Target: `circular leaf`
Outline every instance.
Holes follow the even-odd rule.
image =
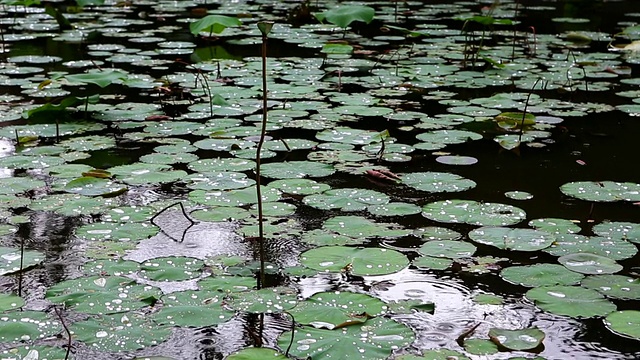
[[[493,342],[510,350],[517,351],[530,350],[540,346],[545,337],[545,333],[537,328],[533,328],[518,330],[512,330],[496,328],[490,328],[488,336]]]
[[[573,182],[564,184],[560,188],[561,192],[569,196],[588,201],[604,202],[623,201],[640,201],[640,184],[628,182],[600,181],[584,181],[582,182]]]
[[[601,294],[594,290],[573,286],[544,286],[531,289],[526,293],[526,297],[535,302],[535,304],[543,310],[556,314],[569,316],[575,318],[586,318],[606,315],[616,310],[616,306],[604,298]]]
[[[301,254],[301,263],[305,266],[315,270],[322,271],[339,272],[350,266],[354,275],[380,275],[393,273],[402,269],[407,266],[409,262],[405,255],[397,251],[388,249],[378,248],[359,248],[340,246],[326,246],[309,250]]]
[[[611,313],[604,320],[605,324],[610,329],[616,333],[636,339],[640,339],[640,311],[634,310],[624,310]]]
[[[325,177],[332,174],[336,171],[332,165],[308,161],[292,161],[288,162],[275,162],[262,165],[261,170],[261,175],[267,177],[278,179],[303,178],[306,177]]]
[[[583,274],[612,274],[620,271],[624,268],[616,262],[616,261],[606,257],[589,253],[576,253],[572,254],[564,255],[557,260],[568,269]]]
[[[553,235],[543,231],[528,229],[516,229],[501,227],[482,227],[472,231],[468,234],[469,238],[479,243],[494,246],[500,249],[523,251],[534,251],[543,249],[551,246],[555,239]]]
[[[581,286],[588,288],[593,289],[610,298],[629,300],[640,300],[640,280],[626,276],[618,275],[596,275],[584,278],[581,283]]]
[[[455,259],[471,257],[476,251],[476,247],[469,243],[461,241],[445,240],[435,240],[427,242],[420,247],[419,251],[421,254],[433,257]]]
[[[323,210],[331,210],[338,209],[344,211],[355,211],[364,210],[370,205],[379,205],[388,203],[390,199],[387,195],[373,190],[350,188],[344,188],[340,189],[332,189],[319,194],[310,195],[303,198],[303,202],[307,205]]]
[[[446,200],[430,203],[424,206],[422,215],[432,220],[448,223],[465,223],[473,225],[490,226],[506,226],[516,224],[526,218],[526,214],[523,210],[513,206],[497,203],[482,203],[470,200]]]
[[[584,277],[584,275],[569,270],[563,266],[555,264],[541,263],[543,264],[537,264],[525,266],[513,266],[503,269],[500,274],[503,279],[509,282],[520,285],[530,287],[534,287],[558,285],[574,285],[579,283]]]
[[[358,323],[364,323],[370,318],[386,313],[387,307],[383,301],[368,295],[349,292],[344,292],[336,291],[334,292],[325,292],[317,293],[301,302],[293,309],[290,312],[298,323],[305,325],[310,325],[317,328],[325,328],[330,330],[335,328],[348,326]]]
[[[434,193],[445,192],[458,192],[467,190],[475,187],[477,185],[474,181],[467,179],[455,174],[436,172],[420,172],[418,173],[411,173],[402,175],[402,183],[415,189]]]

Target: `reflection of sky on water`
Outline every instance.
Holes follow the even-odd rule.
[[[15,150],[15,148],[12,141],[6,138],[0,138],[0,158],[9,156],[13,154]],[[12,169],[4,168],[0,168],[0,178],[5,178],[12,177],[14,172]]]

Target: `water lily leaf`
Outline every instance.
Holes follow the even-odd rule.
[[[531,328],[518,330],[514,330],[495,328],[490,328],[488,336],[493,342],[510,350],[516,351],[531,350],[541,345],[545,337],[545,333],[537,328]]]
[[[157,234],[160,231],[158,227],[148,223],[132,222],[126,222],[122,223],[116,222],[96,222],[77,227],[75,235],[80,238],[93,241],[107,240],[111,240],[127,242],[134,242],[148,238]]]
[[[449,223],[465,223],[473,225],[490,226],[506,226],[516,224],[526,218],[526,214],[522,209],[509,205],[497,203],[482,203],[470,200],[446,200],[430,203],[424,206],[422,215],[431,220]]]
[[[555,218],[541,218],[529,221],[528,225],[538,230],[544,231],[553,234],[564,234],[568,233],[570,234],[580,232],[581,228],[573,222],[571,220]]]
[[[84,176],[70,181],[65,186],[65,191],[88,196],[116,196],[127,191],[128,189],[125,185],[117,183],[111,180],[89,176]]]
[[[604,320],[606,326],[615,333],[630,337],[636,339],[640,339],[640,311],[634,310],[624,310],[622,311],[617,311],[610,314]]]
[[[544,231],[528,229],[515,229],[503,227],[482,227],[472,231],[468,234],[469,238],[479,243],[494,246],[500,249],[523,251],[537,251],[549,247],[555,240],[555,236]]]
[[[581,283],[581,286],[588,288],[593,289],[610,298],[629,300],[636,300],[640,299],[640,280],[621,275],[595,275],[584,278]]]
[[[189,194],[189,199],[197,203],[211,206],[232,207],[239,207],[257,203],[257,196],[255,186],[239,189],[234,189],[226,191],[218,191],[214,190],[210,191],[198,190],[191,191]],[[280,198],[280,192],[276,189],[264,187],[261,192],[262,201],[267,202],[277,202]]]
[[[369,318],[381,315],[387,312],[387,305],[382,301],[369,295],[342,291],[326,292],[317,293],[305,300],[300,302],[296,307],[289,311],[298,323],[312,326],[316,328],[334,329],[338,327],[343,327],[366,322]]]
[[[421,356],[412,355],[408,354],[398,356],[396,359],[399,360],[448,360],[452,359],[463,360],[469,360],[469,358],[465,356],[461,353],[457,351],[446,349],[434,349],[423,351]]]
[[[352,269],[352,273],[356,275],[380,275],[393,273],[402,269],[407,266],[409,262],[406,256],[398,251],[381,248],[357,248],[341,246],[325,246],[306,251],[300,255],[301,263],[309,268],[320,271],[338,272],[342,271],[348,267]]]
[[[116,166],[109,169],[110,172],[118,179],[119,179],[125,183],[134,185],[151,184],[159,184],[173,182],[184,178],[188,175],[185,171],[179,170],[173,170],[169,165],[159,164],[152,164],[139,162],[133,164]]]
[[[590,253],[600,255],[615,260],[621,260],[633,257],[638,251],[637,247],[628,241],[616,238],[595,237],[591,237],[575,234],[557,234],[555,243],[550,247],[543,250],[555,256],[561,256],[574,253]]]
[[[315,230],[307,231],[303,232],[300,239],[303,242],[312,245],[320,246],[339,245],[362,244],[366,239],[361,237],[355,238],[343,235],[337,234],[333,232],[326,231],[322,229],[313,229]]]
[[[201,260],[185,257],[165,257],[148,260],[141,264],[139,274],[142,278],[154,281],[181,281],[193,279],[200,277],[202,268],[204,264]]]
[[[476,338],[472,338],[464,341],[464,349],[468,352],[475,355],[489,355],[498,353],[498,349],[496,345],[492,342],[488,340]]]
[[[66,75],[65,79],[71,82],[79,82],[83,83],[94,84],[102,88],[103,88],[113,83],[118,80],[122,80],[126,79],[126,74],[123,72],[115,70],[105,70],[103,71],[93,72],[81,74],[76,74]]]
[[[164,295],[162,298],[163,307],[158,312],[153,314],[152,319],[157,323],[161,325],[192,327],[210,326],[219,324],[229,320],[235,314],[224,306],[224,293],[214,290],[187,290]]]
[[[379,205],[388,203],[390,199],[387,195],[374,190],[351,188],[343,188],[341,189],[332,189],[319,194],[310,195],[303,198],[305,204],[321,210],[329,210],[338,209],[344,211],[355,211],[364,210],[370,205]]]
[[[59,157],[49,156],[36,156],[14,155],[11,155],[0,158],[0,168],[17,169],[42,169],[53,166],[59,165],[65,163],[65,160]]]
[[[614,238],[618,239],[625,240],[635,243],[640,244],[640,223],[624,222],[604,222],[596,225],[592,228],[593,232],[600,236]]]
[[[533,198],[533,195],[527,192],[521,191],[508,191],[510,192],[505,192],[505,197],[515,200],[529,200]]]
[[[380,360],[387,359],[394,349],[405,347],[414,341],[414,333],[407,327],[390,319],[380,317],[369,320],[362,325],[358,324],[333,330],[319,329],[307,326],[294,330],[294,338],[290,353],[297,357],[310,357],[318,360],[335,358],[335,354],[340,354],[340,359],[361,359]],[[287,348],[291,338],[291,332],[284,332],[278,339],[278,343],[281,348]]]
[[[530,126],[536,123],[536,116],[530,113],[514,112],[503,112],[496,116],[493,120],[499,123],[501,127],[506,128],[517,128],[523,126]]]
[[[272,287],[258,290],[251,290],[243,292],[228,294],[226,300],[228,305],[235,310],[253,313],[280,313],[294,308],[298,302],[297,297],[297,292],[291,288],[283,287]]]
[[[5,275],[15,273],[39,264],[45,259],[45,255],[41,252],[33,250],[25,250],[21,256],[20,248],[0,247],[0,275]],[[20,267],[22,257],[22,270]]]
[[[6,349],[0,352],[0,358],[4,360],[36,360],[40,359],[61,360],[65,359],[66,354],[66,350],[59,347],[49,346],[32,346],[27,345],[11,349]]]
[[[300,195],[308,195],[320,193],[328,190],[331,188],[330,185],[319,183],[314,180],[308,179],[302,179],[295,178],[291,179],[285,179],[273,181],[268,184],[268,187],[277,189],[283,193],[287,194]]]
[[[147,315],[139,313],[127,312],[93,318],[83,321],[76,322],[68,326],[73,333],[75,339],[84,343],[97,350],[111,352],[116,352],[139,349],[156,345],[162,342],[170,335],[172,331],[170,327],[160,326],[152,321]]]
[[[149,220],[156,214],[156,210],[151,207],[139,206],[131,205],[133,206],[125,206],[109,209],[106,213],[102,215],[101,220],[108,222],[118,222],[122,223],[131,222],[141,222]]]
[[[411,215],[418,214],[422,211],[420,207],[414,204],[399,202],[391,202],[386,204],[374,205],[367,207],[367,210],[372,214],[378,216],[406,216]]]
[[[277,162],[264,164],[261,168],[261,175],[266,177],[278,179],[303,178],[306,177],[325,177],[332,174],[336,171],[332,165],[308,161],[290,161],[286,162]]]
[[[568,269],[583,274],[612,274],[620,271],[624,268],[615,261],[607,257],[594,254],[583,252],[585,253],[575,253],[562,256],[557,260]]]
[[[23,299],[21,297],[11,294],[0,294],[0,311],[4,312],[8,310],[12,310],[13,309],[22,307],[25,303]]]
[[[503,269],[500,274],[503,279],[514,284],[530,287],[534,287],[558,285],[574,285],[579,283],[584,277],[584,275],[569,270],[563,266],[556,264],[541,263],[532,265],[522,266],[513,266]]]
[[[256,165],[254,161],[248,159],[234,158],[215,158],[211,159],[203,159],[192,162],[187,165],[190,170],[207,174],[225,171],[230,171],[239,172],[254,169]]]
[[[544,286],[531,289],[526,293],[526,297],[535,302],[536,305],[543,310],[556,314],[569,316],[575,318],[587,318],[606,315],[616,310],[616,305],[605,299],[601,294],[594,290],[573,286]]]
[[[129,278],[114,276],[92,276],[64,281],[54,285],[47,290],[46,298],[52,302],[62,304],[77,311],[89,314],[110,314],[135,310],[151,304],[160,298],[161,293],[159,289],[149,286],[139,285]]]
[[[628,182],[600,181],[583,181],[581,182],[572,182],[564,184],[560,187],[560,191],[565,195],[588,201],[604,202],[625,201],[640,201],[640,184]]]
[[[218,34],[228,27],[234,27],[242,25],[242,23],[238,18],[221,15],[208,15],[203,18],[197,21],[191,23],[189,27],[190,31],[193,35],[197,35],[201,32],[205,32]]]
[[[453,264],[453,260],[446,258],[441,258],[429,256],[421,256],[414,259],[410,264],[419,268],[425,268],[435,270],[445,270]]]
[[[259,360],[270,359],[277,360],[285,360],[290,359],[284,355],[277,350],[264,347],[257,348],[253,347],[249,347],[251,348],[246,348],[233,353],[226,357],[227,360]]]
[[[345,143],[355,145],[365,145],[380,141],[379,133],[374,131],[369,131],[344,127],[335,127],[337,128],[327,129],[317,133],[315,137],[319,140],[329,142]]]
[[[391,238],[409,235],[410,231],[402,229],[398,229],[398,226],[394,224],[380,223],[374,222],[363,217],[355,216],[337,216],[326,220],[323,226],[323,230],[331,231],[336,233],[354,238],[369,238],[374,237]]]
[[[191,174],[184,179],[188,183],[187,187],[191,189],[208,190],[226,190],[243,188],[254,185],[255,183],[254,179],[249,179],[246,174],[238,172],[224,171],[220,172],[202,172]]]
[[[61,330],[60,323],[56,320],[51,319],[46,313],[34,311],[13,311],[4,313],[0,319],[0,341],[7,343],[33,341],[53,335]]]
[[[0,178],[0,190],[2,194],[19,194],[26,191],[44,187],[45,185],[44,181],[35,179],[30,177],[7,177],[5,178]]]
[[[434,193],[445,192],[455,192],[464,191],[475,187],[476,183],[473,181],[455,174],[438,172],[419,172],[415,173],[401,174],[402,183],[415,189]]]
[[[437,130],[418,134],[416,138],[423,142],[435,144],[458,144],[466,142],[470,140],[477,140],[482,139],[482,135],[477,133],[463,130]]]
[[[254,288],[256,285],[256,281],[253,277],[233,276],[216,276],[214,277],[208,277],[198,282],[199,287],[204,290],[216,291],[224,293],[247,291]]]
[[[418,250],[421,254],[433,257],[454,259],[467,258],[472,256],[476,252],[476,247],[469,243],[461,241],[445,240],[433,240],[425,243]]]
[[[368,24],[373,20],[375,12],[374,8],[362,5],[342,5],[344,6],[339,6],[321,13],[315,13],[314,16],[320,21],[326,21],[339,27],[345,29],[354,21],[360,21]]]

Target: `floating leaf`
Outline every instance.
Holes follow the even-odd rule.
[[[380,275],[393,273],[402,269],[407,266],[409,262],[405,255],[397,251],[383,248],[359,248],[340,246],[325,246],[306,251],[300,255],[301,263],[309,268],[320,271],[340,272],[348,268],[352,269],[353,274],[358,275]]]
[[[379,205],[388,203],[390,199],[387,195],[373,190],[350,188],[344,188],[340,189],[332,189],[319,194],[310,195],[303,198],[303,202],[307,205],[323,210],[331,210],[338,209],[344,211],[355,211],[364,210],[370,205]]]
[[[600,236],[614,238],[618,239],[625,240],[635,243],[640,244],[640,223],[624,222],[604,222],[593,227],[593,232]]]
[[[298,323],[312,326],[316,328],[325,328],[330,330],[340,327],[350,326],[354,324],[366,322],[369,318],[384,314],[387,310],[387,306],[384,302],[369,295],[342,291],[337,291],[333,292],[325,292],[317,293],[301,302],[294,308],[290,312]]]
[[[588,288],[593,289],[610,298],[629,300],[640,300],[640,280],[621,275],[595,275],[584,278],[581,283],[581,286]]]
[[[245,348],[233,353],[226,357],[227,360],[285,360],[290,359],[284,355],[277,350],[272,349],[265,347],[251,347],[249,348]]]
[[[353,21],[360,21],[368,24],[372,21],[375,13],[374,9],[370,7],[362,5],[343,5],[323,12],[314,14],[315,17],[320,21],[326,21],[339,27],[346,29]]]
[[[525,218],[526,214],[523,210],[513,206],[497,203],[483,203],[470,200],[446,200],[430,203],[424,206],[422,215],[432,220],[448,223],[465,223],[473,225],[490,226],[505,226],[517,224]]]
[[[189,290],[171,293],[163,296],[162,299],[163,306],[159,311],[153,314],[152,319],[157,323],[161,325],[192,327],[210,326],[222,323],[230,319],[234,313],[224,306],[224,299],[225,293],[214,290],[206,290],[204,289],[199,291]]]
[[[21,343],[26,341],[31,342],[52,336],[62,330],[59,322],[50,318],[46,313],[34,311],[10,311],[2,314],[0,318],[0,340],[4,343]]]
[[[576,318],[586,318],[606,315],[616,310],[616,306],[604,298],[601,294],[594,290],[573,286],[544,286],[531,289],[526,293],[526,297],[534,301],[537,306],[544,310],[555,314],[568,316]]]
[[[0,311],[3,312],[17,308],[21,307],[25,304],[24,300],[20,297],[12,294],[0,294]]]
[[[628,182],[600,181],[583,181],[581,182],[573,182],[564,184],[560,187],[560,191],[566,195],[588,201],[604,202],[625,201],[640,201],[640,184]]]
[[[637,247],[628,241],[613,237],[612,238],[598,237],[591,237],[575,234],[557,234],[555,243],[550,247],[543,250],[555,256],[561,256],[573,253],[590,253],[607,257],[614,260],[620,260],[633,257],[638,251]]]
[[[301,329],[295,329],[293,343],[290,353],[297,357],[310,357],[314,359],[333,359],[338,353],[341,359],[359,359],[380,360],[387,359],[394,349],[402,348],[414,342],[414,334],[409,328],[390,319],[380,317],[366,321],[363,325],[358,324],[333,330],[321,329],[306,326]],[[292,336],[291,332],[284,332],[278,339],[278,343],[281,348],[287,348]]]
[[[606,326],[614,332],[618,334],[636,339],[640,339],[640,311],[634,310],[624,310],[611,313],[604,320]]]
[[[574,253],[559,257],[558,261],[568,269],[577,272],[584,274],[612,274],[620,271],[624,268],[616,262],[616,261],[606,257],[589,253]]]
[[[280,313],[292,309],[298,303],[297,298],[297,292],[290,288],[282,287],[270,287],[257,290],[252,290],[236,293],[232,293],[228,295],[226,301],[231,308],[238,311],[243,311],[253,313]]]
[[[545,337],[545,333],[537,328],[532,328],[517,330],[513,330],[497,328],[490,328],[488,336],[493,342],[510,350],[517,351],[531,350],[541,345]]]
[[[541,263],[543,264],[537,264],[525,266],[513,266],[503,269],[500,274],[503,279],[509,282],[520,285],[530,287],[534,287],[558,285],[574,285],[579,283],[584,277],[584,275],[568,270],[566,267],[556,264]]]
[[[467,258],[472,256],[476,252],[476,247],[469,243],[461,241],[445,240],[433,240],[427,242],[420,247],[419,251],[421,254],[433,257],[454,259]]]
[[[197,21],[191,23],[189,27],[190,31],[193,35],[197,35],[201,32],[206,32],[218,34],[228,27],[233,27],[242,25],[242,22],[238,18],[221,15],[208,15],[203,18]]]
[[[534,251],[543,249],[549,247],[555,241],[555,236],[544,231],[528,229],[516,229],[501,227],[482,227],[472,231],[468,234],[469,238],[479,243],[494,246],[500,249],[522,251]]]
[[[12,274],[36,265],[44,261],[45,255],[41,252],[33,250],[25,250],[22,255],[19,248],[0,247],[0,275]],[[22,270],[20,267],[22,261]]]
[[[408,230],[398,229],[398,225],[374,222],[363,217],[355,216],[338,216],[326,220],[323,226],[323,230],[331,231],[336,233],[354,238],[369,238],[374,237],[391,238],[405,236],[409,234]]]
[[[126,185],[119,184],[111,180],[89,176],[84,176],[70,181],[65,186],[65,191],[88,196],[115,196],[126,192],[128,189]]]
[[[455,174],[436,172],[418,172],[401,175],[402,179],[402,183],[415,189],[434,193],[445,192],[455,192],[464,191],[475,187],[476,183],[473,181]]]
[[[103,71],[86,73],[82,74],[78,74],[66,75],[65,79],[72,82],[79,82],[93,84],[97,85],[102,88],[103,88],[113,83],[117,80],[123,80],[126,78],[126,74],[120,71],[114,70],[105,70]]]
[[[262,165],[261,170],[261,175],[267,177],[278,179],[302,178],[307,177],[326,177],[336,172],[333,166],[326,164],[308,161],[290,161],[288,162],[270,163]]]

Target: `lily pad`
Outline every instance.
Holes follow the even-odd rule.
[[[4,343],[23,342],[28,341],[30,342],[52,336],[61,330],[60,323],[56,320],[51,319],[46,313],[34,311],[12,311],[3,313],[0,319],[0,340]]]
[[[493,342],[510,350],[519,351],[531,350],[541,345],[545,337],[545,333],[537,328],[532,328],[517,330],[513,330],[497,328],[490,328],[488,336]]]
[[[278,179],[285,179],[311,177],[325,177],[332,174],[336,171],[332,165],[308,161],[291,161],[287,162],[279,162],[264,164],[261,168],[261,175],[267,177]]]
[[[516,224],[526,218],[526,214],[522,209],[509,205],[497,203],[483,203],[470,200],[445,200],[430,203],[424,206],[422,215],[431,220],[449,223],[465,223],[473,225],[490,226],[506,226]]]
[[[5,275],[15,273],[28,268],[39,264],[45,259],[45,255],[41,252],[33,250],[25,250],[21,257],[21,252],[19,248],[0,247],[0,275]],[[22,268],[20,268],[21,262],[22,257]]]
[[[503,279],[509,282],[520,285],[530,287],[534,287],[558,285],[577,285],[584,277],[584,275],[569,270],[563,266],[556,264],[541,263],[527,266],[513,266],[503,269],[500,274]]]
[[[610,314],[606,317],[604,321],[608,328],[612,330],[613,332],[636,339],[640,339],[640,311],[634,310],[625,310],[621,311],[617,311]]]
[[[573,286],[559,286],[544,286],[531,289],[526,293],[526,297],[534,301],[537,306],[546,311],[556,314],[569,316],[575,318],[587,318],[599,316],[604,316],[616,310],[616,306],[604,298],[601,294],[594,290]]]
[[[126,192],[128,189],[126,185],[117,183],[111,180],[89,176],[85,176],[70,181],[65,185],[65,189],[67,192],[79,194],[87,196],[115,196]]]
[[[565,219],[553,218],[542,218],[529,221],[528,225],[538,230],[545,231],[549,233],[553,234],[576,233],[581,231],[580,227],[570,220]]]
[[[624,268],[614,260],[603,256],[584,252],[586,253],[575,253],[562,256],[557,260],[568,269],[583,274],[612,274],[620,271]]]
[[[318,328],[324,328],[329,330],[366,322],[369,318],[381,315],[387,312],[387,305],[382,301],[366,294],[361,294],[343,291],[336,291],[334,292],[325,292],[317,293],[301,302],[294,308],[290,312],[294,317],[297,323],[308,325]]]
[[[374,237],[391,238],[405,236],[409,234],[408,230],[399,229],[397,225],[384,223],[374,222],[363,217],[355,216],[338,216],[326,220],[323,226],[323,230],[331,231],[336,233],[354,238],[370,238]]]
[[[153,314],[152,318],[156,323],[161,325],[191,327],[210,326],[219,324],[229,320],[235,314],[224,306],[224,299],[225,293],[213,290],[187,290],[164,295],[161,300],[163,305],[159,312]]]
[[[637,247],[628,241],[613,237],[612,238],[600,237],[591,237],[575,234],[557,234],[555,243],[550,247],[543,250],[555,256],[561,256],[573,253],[590,253],[600,255],[615,260],[621,260],[633,257],[638,251]]]
[[[227,360],[262,360],[266,359],[273,360],[285,360],[290,359],[284,355],[277,350],[272,349],[265,347],[249,347],[251,348],[246,348],[233,353],[226,357]]]
[[[640,280],[621,275],[595,275],[584,278],[581,283],[581,286],[588,288],[593,289],[610,298],[626,300],[640,300]]]
[[[415,189],[434,193],[445,192],[458,192],[467,190],[475,187],[476,183],[473,181],[455,174],[436,172],[420,172],[416,173],[402,174],[402,183]]]
[[[232,293],[228,295],[226,301],[229,306],[235,310],[253,313],[280,313],[292,309],[298,303],[297,296],[297,292],[291,288],[281,287],[271,287],[258,290],[252,290],[236,293]]]
[[[359,248],[340,246],[326,246],[308,250],[300,255],[301,263],[305,266],[318,271],[339,272],[349,268],[354,275],[380,275],[393,273],[401,270],[409,264],[407,257],[398,251],[381,248]]]
[[[359,359],[380,360],[387,359],[394,349],[402,348],[412,343],[414,339],[414,334],[409,328],[388,318],[380,317],[371,319],[364,323],[333,330],[319,329],[307,326],[294,330],[294,338],[290,353],[298,357],[310,357],[318,360],[335,358],[335,354],[339,354],[341,359]],[[291,338],[291,332],[285,332],[278,339],[278,343],[281,348],[287,348]]]
[[[566,195],[588,201],[603,202],[626,201],[640,201],[640,184],[628,182],[600,181],[583,181],[581,182],[573,182],[564,184],[560,187],[560,191]]]
[[[147,315],[139,313],[128,312],[99,317],[73,323],[68,327],[73,334],[75,339],[89,345],[93,348],[101,351],[116,352],[139,349],[156,345],[162,342],[170,335],[172,331],[170,327],[160,326],[152,321]]]
[[[22,307],[25,303],[23,299],[20,297],[16,295],[12,294],[0,294],[0,311],[4,312],[8,310],[12,310],[13,309]]]
[[[624,222],[604,222],[593,227],[593,232],[600,236],[614,238],[618,239],[625,240],[635,243],[640,244],[640,223]]]
[[[469,243],[461,241],[447,240],[433,240],[425,243],[419,248],[419,252],[424,255],[440,258],[458,259],[471,257],[476,252],[476,247]]]
[[[549,247],[555,240],[555,236],[544,231],[528,229],[517,229],[502,227],[482,227],[472,231],[468,234],[469,238],[479,243],[494,246],[500,249],[522,251],[537,251]]]
[[[354,211],[364,210],[370,205],[379,205],[388,203],[390,199],[386,194],[374,190],[351,188],[343,188],[339,189],[332,189],[319,194],[310,195],[303,198],[303,202],[307,205],[323,210],[331,210]]]
[[[77,311],[89,314],[108,314],[119,313],[138,309],[151,304],[160,298],[161,293],[159,289],[150,286],[140,285],[128,278],[115,276],[90,276],[61,282],[49,288],[46,294],[47,299],[55,303],[61,303]]]

